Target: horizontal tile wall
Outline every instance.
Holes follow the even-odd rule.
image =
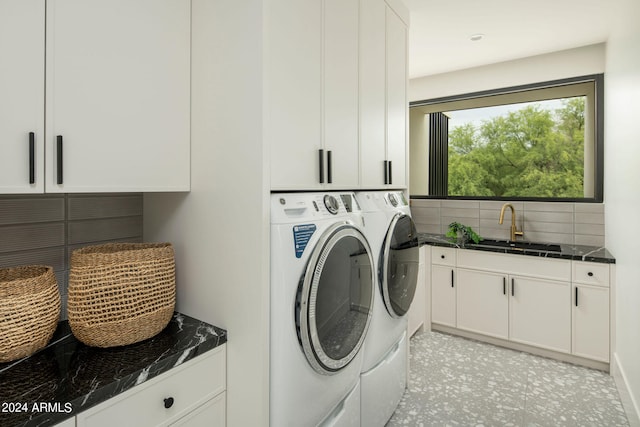
[[[62,298],[62,318],[66,320],[66,308],[69,262],[72,251],[83,246],[116,241],[141,242],[143,226],[142,220],[143,198],[141,193],[133,194],[94,194],[14,196],[0,196],[0,267],[7,267],[32,264],[41,264],[53,266]]]
[[[604,204],[598,203],[515,202],[509,202],[514,206],[516,213],[516,224],[519,230],[524,230],[524,240],[530,241],[598,246],[604,246]],[[449,223],[457,221],[474,228],[482,237],[496,239],[508,239],[510,234],[511,211],[507,208],[503,225],[499,224],[500,211],[505,201],[483,201],[416,199],[411,199],[411,209],[418,231],[445,234]]]

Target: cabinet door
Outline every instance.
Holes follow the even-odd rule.
[[[504,339],[508,339],[508,306],[509,300],[507,295],[505,275],[468,270],[458,268],[456,271],[457,275],[457,328]]]
[[[360,11],[360,36],[359,51],[360,67],[359,71],[360,81],[360,143],[361,147],[360,158],[360,164],[363,188],[381,188],[384,184],[384,162],[386,158],[386,103],[385,84],[386,80],[385,57],[385,32],[386,6],[384,0],[361,0]]]
[[[571,304],[570,284],[566,282],[552,281],[516,276],[511,276],[509,324],[510,340],[566,353],[571,351]]]
[[[265,130],[271,151],[271,188],[283,190],[320,189],[318,150],[322,148],[322,2],[315,0],[272,0],[266,6],[265,30],[267,34],[265,50],[266,86],[265,101],[266,109]],[[247,118],[251,117],[250,106],[247,106]],[[256,125],[261,125],[258,119]]]
[[[0,168],[0,193],[25,193],[44,192],[44,88],[45,2],[41,0],[1,0],[0,5]],[[33,133],[34,154],[33,152],[34,183],[30,183],[30,133]]]
[[[332,185],[341,188],[356,188],[359,184],[358,110],[358,34],[359,0],[325,0],[323,25],[324,53],[323,71],[324,89],[324,137],[324,148],[331,153],[331,167]]]
[[[609,358],[609,288],[584,285],[574,285],[572,299],[573,332],[572,337],[572,351],[575,355],[608,362]]]
[[[189,191],[190,179],[190,0],[48,0],[47,5],[46,96],[47,173],[46,192],[123,191]],[[61,136],[63,150],[59,152],[58,141]],[[60,184],[60,168],[63,172]]]
[[[386,14],[386,61],[387,113],[387,159],[392,163],[392,178],[391,187],[406,187],[407,119],[408,110],[407,95],[407,29],[404,23],[393,10],[387,7]]]
[[[454,268],[446,266],[436,265],[432,265],[431,297],[432,301],[432,322],[453,327],[456,327],[456,293]]]

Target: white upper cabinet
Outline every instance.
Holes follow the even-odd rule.
[[[407,122],[408,107],[407,96],[407,26],[394,11],[387,7],[386,14],[386,88],[387,100],[386,104],[387,142],[387,158],[389,171],[387,178],[387,184],[393,187],[406,188]]]
[[[323,111],[324,130],[323,134],[324,148],[331,155],[328,160],[327,183],[342,188],[357,188],[359,183],[358,110],[358,36],[359,0],[324,0],[324,9],[323,42],[324,48],[323,79],[324,92]]]
[[[273,0],[267,3],[265,26],[265,131],[271,159],[271,190],[357,189],[362,188],[406,187],[406,143],[407,25],[383,0],[303,0],[295,2]],[[392,179],[386,177],[391,170]]]
[[[265,124],[266,138],[271,150],[271,188],[295,190],[320,188],[319,150],[323,149],[322,132],[322,1],[316,0],[272,0],[267,3],[265,30],[265,71],[266,75],[265,90]]]
[[[46,51],[46,192],[177,191],[189,190],[190,147],[190,0],[49,0],[47,4]]]
[[[44,188],[44,79],[45,37],[44,32],[45,2],[41,0],[0,0],[0,193],[41,193]],[[31,153],[31,143],[34,149]]]
[[[406,14],[406,10],[397,11],[388,6],[384,1],[361,1],[360,88],[360,124],[362,187],[367,188],[391,187],[398,188],[406,188],[407,124],[408,105],[407,98],[407,25],[397,12]]]
[[[361,152],[360,154],[362,182],[364,188],[379,188],[385,184],[386,148],[386,96],[385,92],[386,72],[385,63],[386,59],[385,44],[386,6],[384,1],[361,0],[360,21],[360,137]]]

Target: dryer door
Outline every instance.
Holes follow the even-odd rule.
[[[298,286],[295,315],[298,338],[308,361],[317,372],[330,375],[345,367],[357,354],[363,343],[371,317],[374,292],[373,285],[375,279],[372,254],[368,242],[362,233],[348,222],[333,225],[322,235],[311,256]]]
[[[398,213],[391,221],[383,246],[380,257],[380,284],[384,302],[387,310],[392,317],[398,318],[407,313],[413,300],[417,283],[419,263],[419,247],[417,230],[413,221],[409,215]]]

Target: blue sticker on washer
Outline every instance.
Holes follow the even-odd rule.
[[[293,227],[294,242],[296,258],[300,258],[302,255],[311,237],[316,230],[316,224],[306,224],[304,225],[297,225]]]

